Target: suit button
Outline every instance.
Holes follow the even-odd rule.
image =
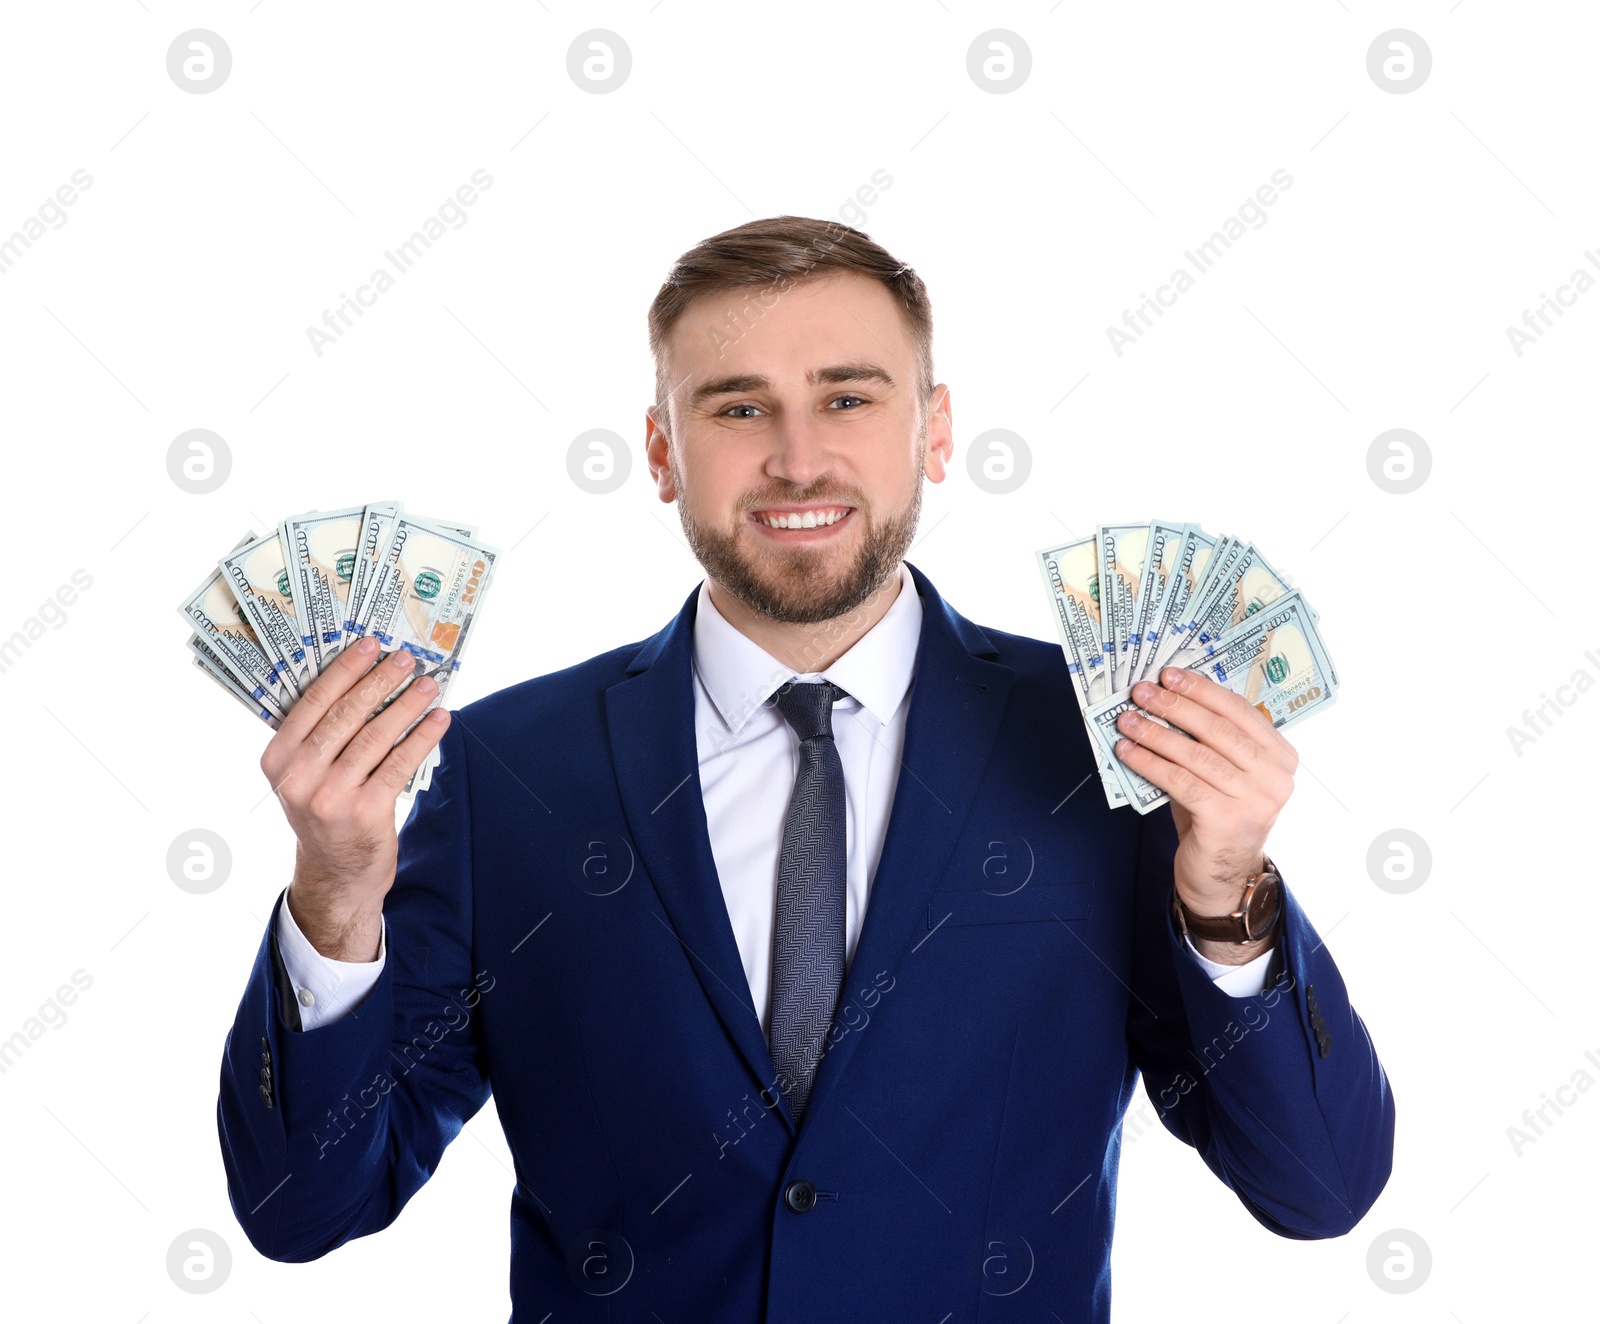
[[[264,1083],[258,1086],[258,1093],[266,1107],[273,1108],[273,1100],[271,1088],[269,1084]]]
[[[816,1189],[812,1183],[806,1180],[796,1180],[787,1186],[784,1193],[785,1204],[795,1213],[804,1213],[813,1208],[816,1202]]]

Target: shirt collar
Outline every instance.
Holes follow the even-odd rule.
[[[900,589],[884,616],[839,658],[821,672],[796,673],[733,626],[714,606],[706,580],[700,585],[693,631],[693,660],[698,676],[730,733],[737,736],[752,715],[781,685],[797,677],[827,680],[840,686],[884,725],[898,709],[910,686],[922,624],[922,603],[908,568],[900,563]]]

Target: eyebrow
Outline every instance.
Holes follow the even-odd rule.
[[[882,367],[867,360],[833,365],[812,370],[807,375],[807,381],[810,386],[874,381],[893,389],[896,383],[892,375]],[[760,375],[740,374],[708,381],[689,392],[687,403],[691,408],[720,396],[769,389],[772,385],[770,379]]]

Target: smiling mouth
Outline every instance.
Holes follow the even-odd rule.
[[[750,518],[762,527],[775,530],[809,530],[831,528],[844,521],[853,513],[854,507],[834,504],[759,509],[751,512]]]

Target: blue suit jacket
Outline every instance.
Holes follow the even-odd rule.
[[[385,903],[389,954],[379,982],[353,1015],[302,1033],[269,923],[224,1050],[217,1120],[232,1205],[252,1245],[273,1260],[306,1261],[390,1224],[439,1163],[444,1148],[493,1093],[516,1166],[511,1211],[513,1320],[752,1321],[1108,1319],[1110,1250],[1123,1116],[1141,1073],[1158,1113],[1267,1229],[1290,1238],[1331,1237],[1353,1228],[1390,1173],[1394,1115],[1387,1079],[1330,954],[1288,888],[1274,982],[1256,999],[1220,992],[1183,945],[1168,910],[1175,836],[1170,814],[1108,810],[1059,646],[972,625],[913,567],[924,606],[900,775],[867,913],[803,1125],[794,1127],[752,1000],[716,874],[698,783],[690,664],[695,593],[659,634],[467,705],[448,728],[431,790],[419,797],[401,833],[398,875]]]

